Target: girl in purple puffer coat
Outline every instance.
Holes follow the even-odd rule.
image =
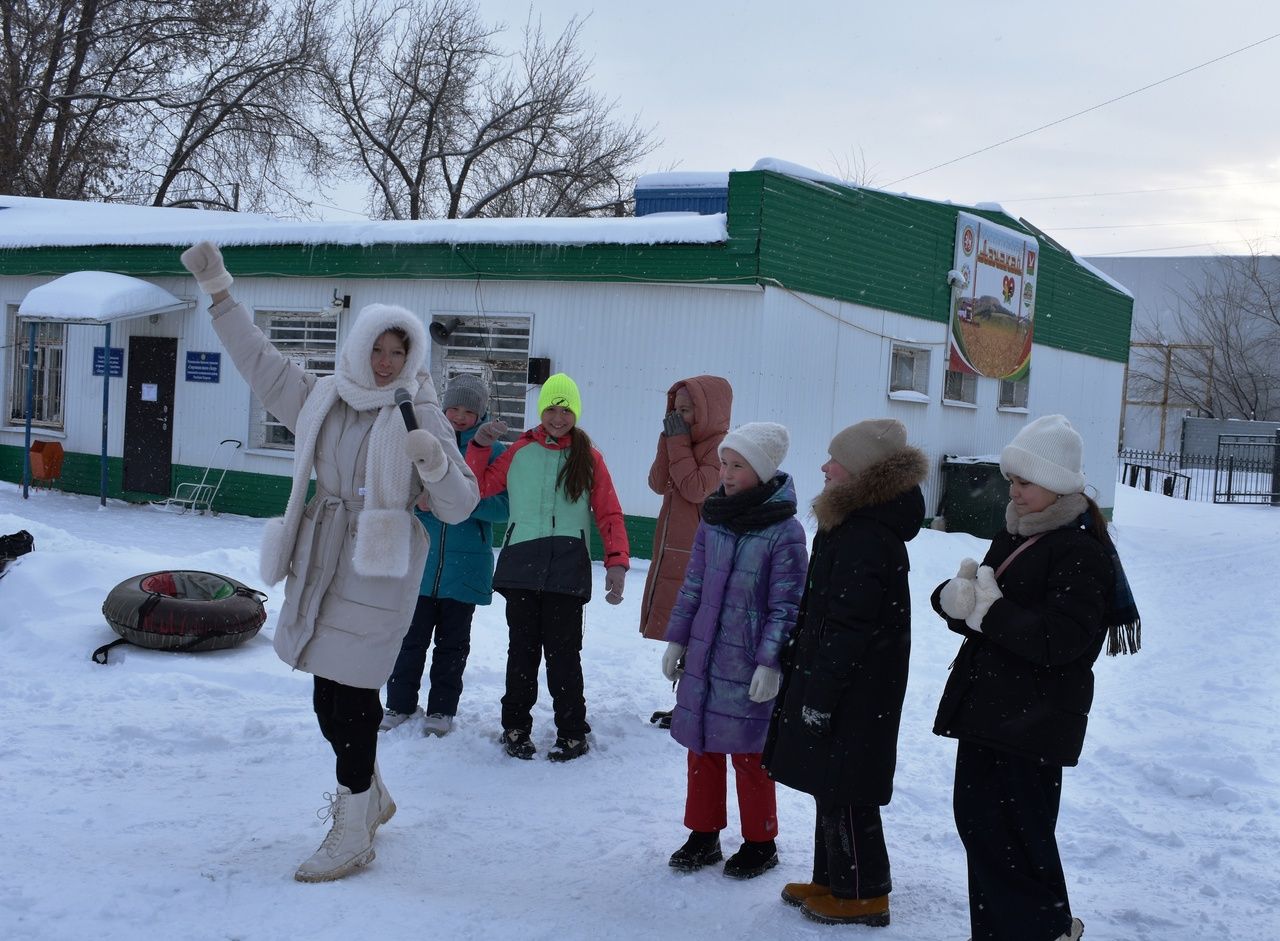
[[[705,501],[684,581],[667,626],[663,670],[668,680],[679,681],[670,734],[688,749],[688,783],[684,823],[691,831],[687,842],[669,858],[671,868],[691,872],[722,859],[718,832],[726,826],[726,755],[732,755],[744,843],[724,867],[725,875],[741,879],[756,877],[777,864],[775,785],[761,766],[761,754],[780,683],[780,654],[795,623],[807,567],[806,537],[796,515],[796,496],[791,476],[777,471],[789,444],[787,429],[777,423],[748,423],[729,433],[719,447],[721,487]]]

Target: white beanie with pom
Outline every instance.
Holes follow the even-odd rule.
[[[1001,454],[1000,468],[1004,478],[1015,476],[1060,495],[1082,492],[1087,484],[1082,471],[1083,451],[1083,440],[1063,414],[1042,416],[1023,427]]]

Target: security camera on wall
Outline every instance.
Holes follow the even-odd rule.
[[[453,317],[448,324],[441,321],[434,321],[430,324],[428,329],[430,335],[435,342],[444,343],[452,334],[457,328],[463,324],[463,320],[458,317]]]

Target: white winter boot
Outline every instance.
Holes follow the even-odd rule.
[[[371,797],[375,798],[373,786],[359,794],[353,794],[347,787],[339,785],[336,794],[325,794],[330,806],[319,812],[321,819],[330,818],[332,822],[330,830],[318,850],[297,869],[295,879],[302,882],[322,882],[340,879],[373,860],[375,856],[372,846],[373,837],[369,823]]]
[[[378,827],[390,820],[392,816],[396,813],[397,807],[382,780],[376,763],[370,788],[371,796],[369,801],[367,818],[369,831],[371,840],[376,833]]]
[[[1073,917],[1070,927],[1068,932],[1060,936],[1056,941],[1078,941],[1082,936],[1084,927],[1081,920]]]

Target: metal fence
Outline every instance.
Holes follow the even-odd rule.
[[[1119,453],[1117,463],[1119,481],[1126,485],[1180,499],[1222,503],[1243,503],[1280,505],[1280,438],[1263,435],[1221,435],[1216,453],[1199,455],[1126,449]]]

